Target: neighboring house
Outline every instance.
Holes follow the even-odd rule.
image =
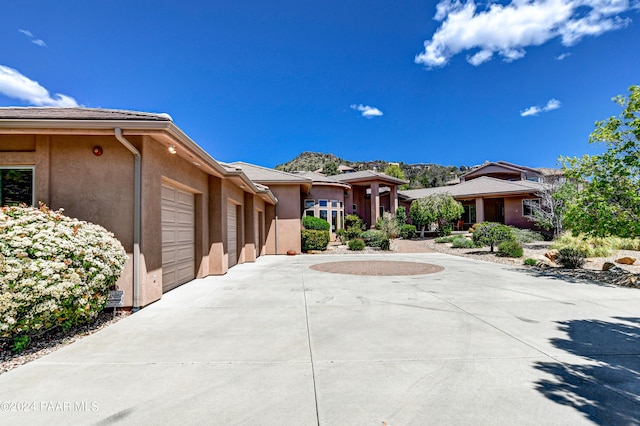
[[[0,108],[0,189],[2,205],[21,203],[37,206],[41,201],[53,209],[64,208],[65,214],[101,225],[113,232],[126,248],[129,258],[117,286],[125,291],[125,304],[136,309],[160,299],[163,293],[194,278],[226,273],[229,268],[237,263],[254,261],[259,255],[277,253],[277,199],[267,187],[254,182],[241,170],[218,163],[177,127],[167,115],[114,110],[81,108]]]
[[[462,203],[464,210],[462,218],[466,229],[473,224],[485,221],[497,222],[521,228],[535,228],[534,222],[530,220],[533,216],[532,205],[539,204],[539,199],[536,194],[542,189],[545,181],[551,176],[557,177],[562,173],[555,169],[535,169],[500,161],[485,164],[468,172],[460,178],[460,183],[449,185],[442,187],[400,191],[401,203],[409,210],[412,201],[428,195],[439,193],[449,193],[453,198]]]

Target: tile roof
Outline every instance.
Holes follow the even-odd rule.
[[[371,171],[372,170],[366,170],[354,172],[331,176],[337,181],[349,183],[355,181],[365,180],[369,179],[374,180],[383,180],[394,183],[399,184],[405,184],[409,182],[407,181],[390,176],[383,173]]]
[[[529,181],[508,181],[485,176],[481,177],[455,185],[441,187],[399,191],[399,194],[411,199],[415,199],[434,194],[448,193],[455,197],[475,196],[497,194],[502,194],[533,193],[543,188],[541,183]]]
[[[299,171],[294,173],[295,175],[303,177],[310,179],[315,183],[328,183],[336,185],[343,185],[347,187],[350,186],[346,183],[342,182],[332,179],[336,176],[326,176],[322,174],[314,172],[306,171]]]
[[[0,107],[0,120],[16,120],[20,119],[29,120],[120,120],[143,121],[172,121],[172,119],[167,113],[151,113],[122,110],[92,108],[72,107]]]
[[[288,183],[309,184],[311,183],[311,179],[291,173],[276,170],[243,162],[234,162],[227,165],[233,167],[241,169],[252,181],[264,183]]]

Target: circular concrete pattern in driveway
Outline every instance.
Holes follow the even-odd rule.
[[[435,273],[444,270],[442,266],[418,262],[396,261],[343,261],[339,262],[318,263],[310,266],[311,269],[318,271],[332,273],[353,275],[372,276],[388,276],[411,275],[418,275]]]

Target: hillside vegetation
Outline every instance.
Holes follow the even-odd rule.
[[[358,171],[366,170],[370,170],[382,172],[392,163],[383,160],[365,161],[350,161],[331,154],[307,152],[303,152],[291,161],[276,166],[275,169],[287,172],[304,171],[313,171],[326,168],[333,169],[340,165],[343,165],[351,167]],[[392,164],[398,164],[402,170],[406,179],[410,181],[409,187],[413,189],[442,186],[447,182],[458,177],[468,170],[470,167],[462,166],[446,166],[435,164],[409,164],[401,162]]]

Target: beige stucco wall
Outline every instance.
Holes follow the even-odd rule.
[[[505,224],[508,225],[518,227],[518,228],[529,229],[535,228],[535,224],[522,215],[522,199],[533,198],[534,197],[510,197],[505,199]]]
[[[129,256],[125,270],[118,282],[119,288],[125,291],[125,306],[133,306],[133,238],[134,156],[112,136],[64,135],[0,135],[0,165],[35,166],[35,186],[36,200],[45,202],[53,209],[64,208],[67,215],[98,224],[112,232],[123,244]],[[229,201],[238,207],[240,213],[238,217],[239,231],[238,263],[254,259],[253,236],[248,247],[245,235],[248,231],[253,232],[253,214],[262,214],[264,236],[273,234],[271,226],[266,219],[275,209],[259,197],[247,193],[230,179],[210,176],[188,160],[168,152],[166,147],[150,136],[125,136],[141,153],[142,185],[142,204],[140,305],[144,306],[159,299],[162,294],[162,257],[161,186],[164,181],[195,194],[195,269],[197,277],[226,273],[228,269],[227,249],[227,206]],[[290,244],[290,233],[286,221],[283,227],[285,246]],[[290,202],[284,202],[285,222],[292,211]],[[93,146],[102,146],[103,153],[100,157],[93,154]],[[262,254],[273,254],[265,243]],[[244,207],[247,202],[252,205],[245,215]],[[299,205],[299,190],[293,204]],[[299,248],[299,225],[296,236]],[[251,222],[251,230],[245,228]]]
[[[294,184],[286,185],[270,185],[269,187],[278,200],[277,209],[277,254],[285,254],[290,250],[295,250],[298,254],[301,250],[300,232],[301,228],[301,202],[300,185]],[[276,226],[275,222],[276,218],[268,215],[271,222],[269,226],[273,227],[273,232],[268,233],[267,247],[275,252],[276,248]]]

